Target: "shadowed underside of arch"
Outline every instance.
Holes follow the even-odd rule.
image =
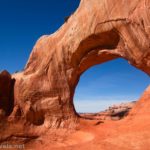
[[[120,57],[125,59],[132,65],[150,75],[150,5],[149,1],[141,0],[112,0],[81,0],[81,4],[77,10],[59,30],[50,36],[43,36],[39,39],[34,47],[26,66],[23,72],[12,75],[15,79],[14,96],[15,103],[14,110],[10,116],[14,120],[18,117],[16,112],[20,111],[20,118],[29,128],[33,128],[39,132],[39,127],[41,132],[48,128],[54,128],[61,127],[74,128],[78,119],[73,104],[73,97],[75,88],[82,73],[90,67],[94,65],[103,63]],[[29,130],[25,132],[31,132]]]

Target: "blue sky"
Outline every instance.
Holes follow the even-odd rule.
[[[46,34],[50,34],[56,31],[64,22],[64,18],[69,15],[73,12],[75,11],[79,4],[79,0],[0,0],[0,70],[6,69],[10,71],[12,73],[19,70],[23,69],[24,66],[35,43],[39,37]]]
[[[6,69],[12,73],[16,71],[22,70],[24,66],[35,43],[39,37],[46,34],[50,34],[56,31],[64,22],[64,18],[72,13],[78,6],[80,0],[1,0],[0,3],[0,70]],[[103,64],[93,67],[83,74],[76,90],[74,101],[77,111],[84,112],[93,112],[98,111],[104,109],[111,104],[118,103],[124,101],[134,100],[138,98],[146,87],[150,82],[150,80],[148,76],[142,72],[127,64],[127,61],[120,59]]]
[[[150,79],[148,75],[132,66],[128,64],[129,63],[125,60],[120,58],[115,60],[104,63],[93,67],[89,69],[81,76],[80,80],[76,89],[74,100],[75,106],[77,111],[80,112],[97,112],[103,110],[104,110],[110,106],[110,105],[117,104],[130,101],[138,100],[141,95],[150,83]]]

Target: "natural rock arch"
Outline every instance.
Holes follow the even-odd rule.
[[[49,36],[44,36],[39,39],[34,47],[24,71],[13,75],[16,81],[15,83],[14,92],[15,106],[14,111],[17,109],[21,110],[21,118],[27,122],[36,126],[42,125],[44,127],[55,127],[53,128],[62,127],[74,127],[76,121],[78,117],[75,112],[73,104],[73,99],[74,91],[79,79],[80,75],[91,66],[121,57],[129,61],[129,63],[141,70],[150,75],[150,2],[143,0],[112,0],[81,0],[80,6],[77,10],[57,32]],[[15,117],[16,113],[14,112],[11,114]]]

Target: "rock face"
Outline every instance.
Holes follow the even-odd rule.
[[[40,131],[49,128],[74,128],[78,119],[78,116],[74,108],[73,101],[74,92],[79,80],[81,74],[93,65],[99,64],[118,58],[124,58],[132,65],[150,75],[150,0],[107,0],[81,0],[80,6],[76,11],[57,32],[51,35],[42,36],[37,42],[33,49],[29,59],[23,71],[12,76],[15,78],[14,96],[15,104],[13,114],[13,118],[17,117],[16,112],[20,112],[20,119],[24,120],[25,126],[30,126],[31,128],[40,127]]]
[[[133,102],[118,104],[120,105],[114,105],[110,107],[109,106],[109,110],[108,108],[104,113],[107,115],[106,117],[107,120],[107,116],[109,117],[110,115],[110,119],[115,120],[119,120],[127,116],[131,109],[135,106],[136,102],[134,100]]]
[[[129,114],[129,115],[128,119],[133,118],[131,119],[136,121],[134,122],[138,121],[140,122],[143,121],[141,122],[149,121],[150,115],[149,116],[150,112],[150,108],[149,110],[150,106],[150,86],[148,86],[148,87],[144,92],[139,101],[137,101],[136,105],[135,105]]]
[[[128,114],[135,105],[136,103],[134,100],[133,102],[123,103],[116,105],[111,106],[107,109],[104,111],[97,113],[84,113],[79,115],[85,119],[98,120],[104,121],[105,120],[118,120],[122,119],[128,115]]]
[[[1,119],[5,116],[11,115],[9,114],[12,112],[14,103],[13,94],[13,88],[14,80],[11,79],[11,75],[6,71],[2,71],[0,74],[0,117]]]

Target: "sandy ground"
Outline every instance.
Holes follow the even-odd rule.
[[[82,119],[80,121],[80,126],[79,126],[77,131],[73,131],[69,134],[67,130],[59,130],[59,137],[48,133],[39,139],[35,141],[33,141],[26,145],[26,149],[35,150],[79,150],[77,149],[86,150],[138,150],[150,150],[150,124],[149,122],[145,122],[141,123],[141,120],[137,120],[136,122],[130,121],[131,120],[125,118],[125,119],[118,121],[106,121],[102,123],[96,120],[92,120]],[[138,122],[140,124],[137,126]],[[142,121],[144,121],[143,118]]]

